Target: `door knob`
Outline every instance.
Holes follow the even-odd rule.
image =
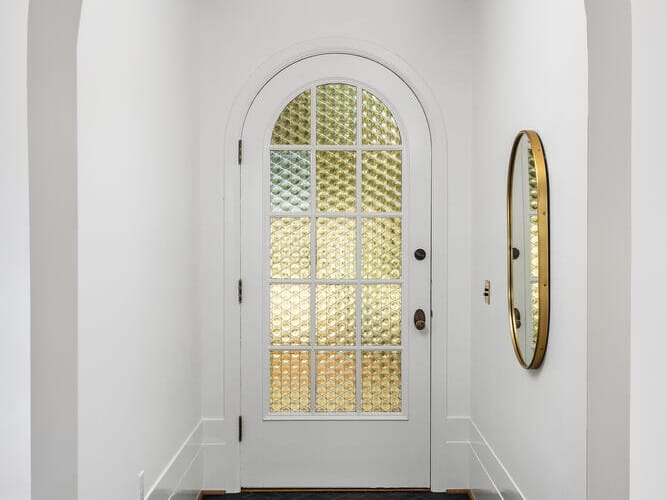
[[[424,329],[426,325],[426,320],[425,313],[422,309],[418,309],[415,311],[414,318],[414,323],[417,330],[422,330]]]

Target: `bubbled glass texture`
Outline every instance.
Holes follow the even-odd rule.
[[[401,284],[379,284],[375,285],[362,285],[362,345],[401,345],[401,311],[402,297]]]
[[[305,145],[310,144],[311,126],[311,94],[310,90],[306,90],[290,102],[283,110],[276,121],[273,129],[271,143],[275,145]]]
[[[537,176],[535,161],[532,149],[529,146],[528,151],[528,173],[529,195],[529,206],[532,211],[538,211],[538,199]]]
[[[272,345],[310,345],[310,286],[299,284],[270,284],[270,329]]]
[[[539,329],[539,283],[531,283],[531,303],[532,325],[532,344],[533,350],[536,346]]]
[[[271,350],[270,355],[270,412],[310,412],[310,351],[283,351]]]
[[[356,287],[352,285],[316,285],[316,329],[317,345],[355,345],[356,341]]]
[[[319,85],[316,92],[316,127],[317,145],[352,145],[356,144],[357,115],[356,111],[357,99],[357,90],[354,86],[338,83]]]
[[[356,208],[356,151],[317,151],[316,158],[316,176],[317,212],[354,212]]]
[[[539,278],[539,235],[538,216],[530,216],[530,273],[532,278]]]
[[[364,90],[362,93],[362,144],[367,145],[401,145],[401,137],[400,132],[393,115],[386,105],[378,98],[368,91]]]
[[[402,151],[363,151],[362,156],[362,207],[364,212],[400,212],[402,207]]]
[[[352,351],[319,351],[316,355],[316,412],[354,412],[356,408],[356,353]]]
[[[271,203],[273,212],[307,212],[310,207],[310,186],[311,182],[310,161],[310,153],[306,151],[272,151],[270,157]]]
[[[402,263],[401,241],[402,235],[400,218],[365,218],[362,222],[362,277],[366,279],[400,279]]]
[[[356,272],[356,220],[352,218],[329,218],[319,217],[316,223],[316,231],[317,279],[354,279]]]
[[[270,153],[270,244],[269,323],[269,410],[274,413],[381,413],[402,411],[401,352],[402,346],[402,283],[382,283],[386,280],[400,280],[402,276],[402,160],[401,135],[394,117],[387,106],[370,92],[345,83],[328,83],[302,93],[290,102],[277,119],[271,140],[274,147]],[[361,105],[361,123],[357,123],[358,101]]]
[[[271,278],[278,279],[306,279],[310,277],[310,218],[272,217],[270,224],[270,246]]]
[[[402,400],[401,379],[401,351],[367,351],[362,353],[362,378],[361,382],[362,388],[362,412],[400,412]]]

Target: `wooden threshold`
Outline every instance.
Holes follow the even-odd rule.
[[[471,490],[463,489],[450,489],[446,491],[448,492],[446,493],[455,494],[459,494],[459,495],[463,494],[467,495],[470,500],[476,500],[472,491]]]
[[[416,488],[412,487],[402,488],[254,488],[241,488],[241,492],[255,493],[270,492],[431,492],[430,488]]]

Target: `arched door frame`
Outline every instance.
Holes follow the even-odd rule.
[[[240,321],[237,282],[240,278],[240,202],[239,197],[240,171],[238,159],[238,144],[243,135],[245,119],[252,104],[265,85],[276,75],[286,68],[306,59],[327,54],[342,54],[365,58],[390,70],[402,80],[419,101],[428,123],[431,142],[432,192],[438,196],[432,196],[432,276],[439,276],[432,284],[432,306],[434,313],[432,322],[431,349],[431,469],[443,471],[441,447],[436,445],[445,440],[446,396],[447,286],[447,172],[447,136],[439,105],[420,76],[404,61],[392,53],[371,43],[350,39],[317,39],[293,46],[272,56],[246,82],[241,93],[234,101],[225,132],[223,176],[224,180],[224,222],[223,226],[224,252],[224,352],[223,356],[224,374],[224,431],[226,440],[230,447],[230,456],[238,458],[240,450],[236,437],[237,425],[236,416],[240,414],[240,348],[239,343]],[[229,480],[227,491],[234,491],[240,487],[240,472],[237,460],[233,459],[227,472]],[[431,487],[435,490],[444,490],[444,482],[436,474]]]

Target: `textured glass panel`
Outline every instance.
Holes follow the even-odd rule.
[[[368,351],[362,353],[362,412],[400,412],[402,398],[401,375],[401,353],[397,351]]]
[[[316,157],[316,176],[317,210],[321,212],[348,212],[356,210],[356,152],[350,151],[318,151]]]
[[[271,204],[273,211],[292,212],[307,212],[310,207],[310,151],[272,151],[270,157]]]
[[[270,351],[270,412],[310,412],[310,353],[306,351]]]
[[[401,140],[400,131],[392,114],[383,102],[365,89],[362,93],[362,143],[365,145],[401,145]]]
[[[399,279],[401,275],[401,218],[365,218],[362,222],[362,277],[366,279]]]
[[[335,145],[356,145],[356,124],[357,120],[356,105],[356,87],[344,84],[325,84],[317,87],[317,103],[316,108],[317,118],[316,131],[318,144]]]
[[[270,328],[272,345],[310,345],[310,285],[271,284],[270,289]]]
[[[310,90],[306,90],[290,102],[282,111],[275,124],[272,135],[272,144],[279,145],[303,145],[310,144],[310,111],[311,107]]]
[[[386,285],[362,285],[362,345],[401,345],[401,323],[402,297],[401,285],[395,284]]]
[[[316,290],[316,336],[318,345],[355,345],[356,341],[356,287],[352,285],[317,285]]]
[[[284,218],[272,217],[271,222],[271,278],[282,279],[306,279],[310,277],[310,218]]]
[[[321,351],[316,353],[316,412],[352,412],[356,410],[356,383],[355,379],[356,365],[356,353],[352,351]]]
[[[317,247],[317,279],[354,279],[356,272],[356,220],[352,218],[318,218],[316,231]]]
[[[531,302],[532,324],[532,340],[531,345],[534,351],[536,346],[539,328],[539,283],[531,283]]]
[[[529,194],[529,201],[530,209],[537,212],[538,206],[538,199],[537,178],[534,155],[533,154],[532,148],[528,147],[528,172]]]
[[[400,212],[402,205],[402,151],[367,151],[362,153],[362,207],[364,212]]]
[[[530,267],[531,277],[537,278],[539,275],[539,247],[538,224],[538,216],[530,216]]]

